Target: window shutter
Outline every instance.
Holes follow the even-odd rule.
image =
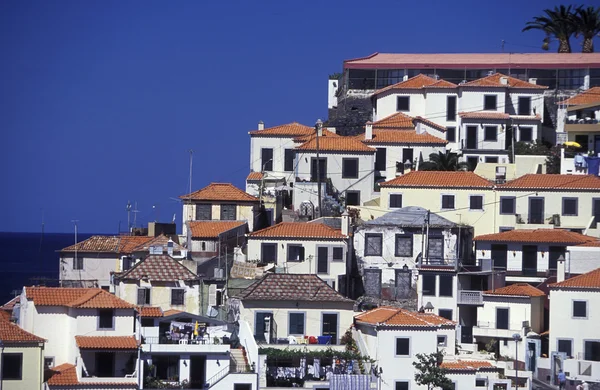
[[[145,300],[145,292],[146,292],[144,288],[139,288],[137,291],[137,304],[139,305],[143,305],[146,303]]]
[[[211,284],[210,286],[209,284],[209,292],[208,305],[211,306],[217,306],[217,289],[215,284]]]

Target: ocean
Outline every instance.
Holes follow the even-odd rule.
[[[24,233],[0,232],[0,306],[13,298],[16,290],[19,294],[23,286],[36,285],[58,286],[59,268],[59,250],[75,243],[74,233]],[[93,234],[80,234],[78,236],[78,241],[82,241],[88,238]]]

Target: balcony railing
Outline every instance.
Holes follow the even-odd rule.
[[[433,267],[433,266],[438,267],[445,267],[452,268],[456,267],[456,261],[453,259],[449,259],[433,257],[428,257],[430,258],[423,258],[418,264],[418,266]]]
[[[532,213],[528,214],[515,214],[515,223],[518,225],[532,224],[541,225],[554,225],[558,228],[561,224],[560,214],[554,214]]]
[[[189,339],[186,338],[177,340],[171,339],[164,336],[162,337],[148,337],[142,336],[142,344],[185,344],[208,345],[212,345],[229,344],[229,337],[213,337],[206,335],[206,336]]]
[[[458,296],[458,304],[465,305],[483,305],[483,298],[482,291],[460,290]]]

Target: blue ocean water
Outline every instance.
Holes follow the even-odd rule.
[[[75,243],[74,233],[24,233],[0,232],[0,306],[14,297],[13,291],[20,291],[24,285],[43,285],[58,286],[59,255],[57,251]],[[78,234],[78,242],[88,238],[93,234]]]

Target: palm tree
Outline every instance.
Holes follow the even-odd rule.
[[[600,36],[600,7],[598,8],[591,7],[583,8],[581,5],[576,11],[574,19],[575,25],[575,37],[583,36],[583,40],[582,53],[594,53],[593,37]]]
[[[553,10],[549,9],[544,10],[545,15],[534,17],[532,21],[527,22],[525,28],[521,31],[526,31],[534,29],[545,31],[546,36],[542,49],[548,50],[550,36],[554,36],[559,42],[558,53],[571,53],[570,37],[576,32],[574,20],[574,12],[571,5],[566,7],[562,5],[559,7],[555,7]]]
[[[459,154],[446,151],[444,153],[440,152],[436,153],[431,153],[429,156],[429,160],[419,165],[419,170],[430,171],[450,171],[467,170],[468,164],[464,162],[459,162]]]

